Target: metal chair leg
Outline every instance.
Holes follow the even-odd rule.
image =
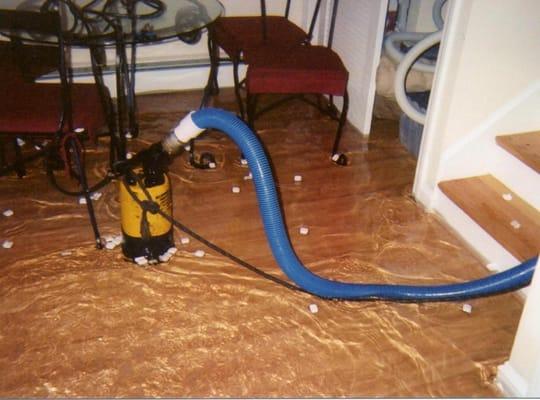
[[[207,82],[203,92],[203,97],[201,101],[200,108],[207,107],[209,102],[210,96],[215,95],[219,93],[219,88],[217,78],[218,71],[219,65],[219,49],[212,40],[210,30],[208,36],[208,40],[207,44],[208,48],[210,63],[210,67],[209,74]]]
[[[244,121],[245,119],[245,114],[244,107],[240,91],[240,83],[238,70],[239,68],[239,59],[236,57],[232,60],[233,64],[233,68],[234,88],[235,94],[238,105],[240,116]]]
[[[208,43],[211,65],[211,73],[210,78],[211,90],[211,94],[215,95],[219,94],[219,90],[218,77],[220,58],[219,57],[219,46],[217,46],[213,40],[212,36],[209,34]]]
[[[68,139],[69,146],[71,146],[73,150],[73,155],[76,167],[78,171],[80,183],[83,190],[83,194],[86,201],[87,209],[89,216],[90,221],[93,231],[95,239],[96,244],[96,248],[100,249],[103,248],[95,214],[89,189],[86,175],[82,159],[79,148],[72,138]]]
[[[349,104],[349,98],[348,93],[346,90],[343,97],[343,106],[340,117],[338,122],[338,126],[333,146],[331,156],[334,158],[337,154],[339,158],[340,157],[345,155],[338,155],[339,145],[341,138],[343,129],[346,122]],[[340,162],[337,160],[333,160],[337,162],[341,165],[346,165],[347,161],[346,158]]]
[[[24,164],[24,160],[22,154],[21,149],[18,143],[17,138],[14,138],[13,141],[15,154],[15,158],[14,169],[16,172],[18,177],[21,178],[25,176],[26,172]]]
[[[253,132],[255,132],[255,127],[254,125],[256,116],[256,112],[258,96],[255,94],[251,94],[247,93],[246,103],[247,123]]]
[[[3,171],[6,167],[5,147],[4,139],[3,137],[0,137],[0,171]]]

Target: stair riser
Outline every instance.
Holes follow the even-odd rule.
[[[492,273],[503,271],[521,263],[501,245],[495,240],[460,208],[438,188],[435,197],[435,211],[457,235],[461,237],[468,245],[475,252],[485,261],[486,269],[488,264],[495,264],[498,268]],[[525,288],[517,292],[521,297],[525,298],[529,289]]]
[[[501,267],[506,266],[510,267],[520,263],[519,261],[482,228],[459,207],[441,191],[437,188],[436,203],[435,210],[449,226],[451,228],[468,243],[470,247],[479,254],[481,258],[485,260],[486,264],[491,263],[495,263]]]
[[[535,208],[540,210],[540,175],[534,170],[523,163],[518,159],[503,149],[497,146],[495,153],[495,161],[490,168],[490,173],[495,176],[510,189]]]
[[[475,143],[465,149],[461,152],[460,157],[448,161],[445,168],[448,172],[438,177],[438,182],[472,176],[490,174],[494,176],[518,195],[524,200],[537,209],[540,209],[540,175],[502,148],[496,145],[493,137],[491,143],[483,142],[481,144]]]

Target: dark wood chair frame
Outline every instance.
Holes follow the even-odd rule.
[[[48,177],[54,187],[66,194],[76,196],[85,196],[87,208],[98,248],[102,247],[92,202],[90,196],[91,192],[97,190],[108,183],[111,178],[110,173],[97,184],[90,188],[88,185],[80,143],[77,137],[84,136],[84,132],[75,132],[73,124],[73,110],[71,94],[72,77],[66,61],[67,45],[58,10],[61,3],[67,5],[75,15],[82,18],[82,14],[77,14],[78,10],[75,5],[68,0],[55,0],[47,2],[50,9],[39,12],[15,10],[0,10],[0,29],[7,31],[26,31],[31,33],[55,36],[58,44],[58,69],[60,80],[61,109],[57,129],[53,132],[29,132],[31,138],[44,137],[51,140],[51,144],[41,149],[29,158],[34,158],[44,155]],[[90,45],[92,68],[98,89],[110,135],[110,164],[115,161],[117,145],[115,138],[115,121],[112,101],[102,79],[102,53],[104,49],[97,45]],[[81,187],[80,191],[69,191],[58,184],[54,176],[55,165],[58,161],[58,149],[61,143],[64,138],[66,149],[72,156],[74,166],[71,172],[78,181]],[[30,159],[24,159],[16,138],[26,136],[19,133],[3,131],[0,135],[12,137],[15,148],[15,163],[11,166],[4,165],[3,142],[0,149],[2,153],[0,175],[14,169],[19,177],[25,176],[24,162]],[[11,35],[14,46],[23,45],[15,35]]]
[[[251,129],[255,132],[255,119],[263,114],[274,109],[291,100],[299,99],[315,107],[338,122],[337,132],[332,146],[331,155],[333,157],[337,155],[335,162],[341,165],[347,165],[347,159],[345,155],[339,153],[339,145],[344,127],[347,119],[349,104],[349,96],[346,88],[343,97],[343,103],[341,113],[338,110],[334,103],[333,95],[329,95],[327,106],[321,100],[322,95],[318,93],[316,102],[313,101],[304,94],[294,94],[288,95],[264,107],[257,110],[257,106],[259,95],[247,93],[246,100],[247,122]],[[333,2],[330,26],[328,39],[326,47],[332,49],[339,0],[334,0]]]

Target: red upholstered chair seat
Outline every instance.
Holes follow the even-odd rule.
[[[249,64],[250,51],[264,45],[272,46],[277,45],[285,46],[302,44],[309,37],[303,30],[286,18],[281,16],[266,16],[266,42],[263,33],[263,19],[259,16],[244,16],[242,17],[229,17],[219,18],[211,27],[214,41],[231,57],[239,57],[243,52],[243,61]]]
[[[18,80],[8,83],[2,81],[1,88],[4,93],[9,93],[9,96],[0,96],[0,125],[2,132],[17,134],[53,134],[58,130],[62,107],[61,100],[61,88],[59,84],[43,84],[27,83]],[[74,128],[84,127],[93,139],[102,128],[106,126],[106,119],[104,111],[101,105],[98,88],[95,84],[75,84],[70,88],[73,102],[73,114]]]
[[[265,93],[313,93],[343,96],[347,88],[348,72],[340,58],[334,51],[327,47],[321,46],[308,46],[298,46],[291,50],[273,51],[268,51],[261,49],[254,51],[251,56],[251,62],[248,68],[246,81],[248,92],[252,94]]]

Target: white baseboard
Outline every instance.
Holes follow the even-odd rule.
[[[527,397],[528,387],[526,380],[515,370],[511,364],[507,361],[502,365],[498,369],[498,373],[496,381],[500,389],[506,397],[516,398]]]
[[[174,91],[203,89],[207,82],[209,70],[209,66],[195,66],[197,67],[162,69],[138,71],[136,74],[136,94],[165,91]],[[234,87],[233,81],[232,67],[229,65],[220,66],[218,79],[220,87]],[[105,84],[109,89],[113,97],[116,97],[116,83],[114,74],[108,74],[104,76]],[[91,75],[74,77],[75,82],[93,82],[93,78]],[[240,72],[241,77],[244,71],[241,65]],[[57,80],[47,80],[54,83]]]

